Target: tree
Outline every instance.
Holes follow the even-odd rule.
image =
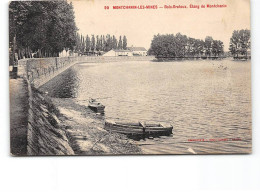
[[[101,51],[101,44],[98,34],[96,37],[96,51]]]
[[[212,49],[211,51],[212,48],[213,38],[209,36],[208,35],[205,39],[205,45],[204,43],[205,48],[204,46],[205,51],[205,55],[210,57],[212,53]]]
[[[123,37],[123,49],[126,50],[127,48],[127,39],[125,35]]]
[[[159,34],[154,36],[154,37],[151,43],[151,46],[148,52],[149,55],[153,54],[154,55],[158,58],[180,58],[180,59],[188,57],[199,57],[204,53],[204,49],[207,49],[206,53],[210,56],[213,52],[215,56],[220,56],[220,54],[223,54],[223,42],[219,41],[220,40],[215,40],[214,41],[212,37],[206,37],[205,42],[202,40],[197,39],[188,37],[179,33],[178,32],[175,36],[172,34],[161,35]]]
[[[118,46],[119,44],[115,35],[106,34],[108,35],[104,36],[106,35],[91,35],[91,38],[88,34],[86,37],[81,36],[83,35],[76,34],[76,45],[75,50],[79,52],[80,53],[82,49],[82,45],[84,48],[84,52],[95,51],[102,51],[107,52],[111,50],[112,49],[118,49]],[[121,43],[119,43],[123,46],[122,38],[121,39]],[[126,42],[126,37],[124,37],[124,38]],[[125,41],[125,46],[127,45]],[[122,48],[123,50],[123,47]]]
[[[250,30],[240,30],[239,33],[240,37],[240,41],[241,45],[240,52],[241,55],[245,55],[247,57],[248,50],[250,49],[251,45],[251,43]]]
[[[106,52],[111,50],[113,48],[113,44],[111,36],[108,34],[106,35],[106,39],[105,50]]]
[[[248,50],[250,49],[251,45],[251,41],[250,30],[244,29],[240,30],[234,30],[231,39],[230,37],[230,41],[229,50],[232,56],[238,58],[239,55],[245,56],[247,59]]]
[[[192,57],[195,56],[196,52],[196,39],[192,38],[188,38],[187,45],[188,50],[187,55]]]
[[[91,42],[91,51],[94,52],[95,50],[95,45],[96,45],[95,41],[95,37],[96,36],[92,35]]]
[[[76,42],[75,51],[78,53],[80,53],[81,47],[81,38],[79,34],[77,32],[76,37]]]
[[[177,33],[174,39],[173,44],[175,44],[174,49],[175,49],[175,53],[176,57],[181,58],[182,58],[188,55],[190,51],[189,49],[190,49],[188,42],[188,37],[185,35],[180,34],[182,33]]]
[[[88,51],[89,53],[91,46],[91,41],[89,36],[87,34],[86,39],[86,43],[85,41],[86,45],[85,48],[87,53]]]
[[[119,50],[123,49],[122,39],[121,36],[119,37],[118,48]]]
[[[212,45],[212,53],[215,57],[218,56],[219,56],[224,53],[223,46],[224,48],[223,44],[224,43],[218,40],[213,40]]]
[[[19,53],[20,57],[26,57],[30,56],[32,52],[37,52],[39,57],[59,56],[57,54],[65,48],[69,49],[73,49],[76,43],[76,31],[77,31],[72,3],[67,3],[67,1],[13,1],[9,4],[10,40],[12,40],[16,37],[17,50],[15,52]],[[13,47],[13,42],[10,42],[10,47]]]
[[[117,40],[115,36],[113,34],[112,41],[112,47],[113,49],[117,49]]]
[[[101,35],[100,40],[100,50],[103,51],[104,51],[103,48],[103,35]]]
[[[204,53],[204,46],[205,42],[202,40],[198,40],[197,54],[200,56],[202,56]]]
[[[230,44],[229,49],[232,55],[234,56],[236,55],[237,57],[239,53],[238,51],[240,40],[239,36],[239,32],[238,30],[234,30],[231,38],[230,39]]]
[[[80,52],[83,54],[85,51],[85,40],[84,36],[81,35],[80,41],[81,39],[80,44]]]
[[[149,54],[153,54],[157,57],[176,57],[176,48],[175,39],[174,35],[163,35],[157,34],[159,35],[155,35],[152,41],[151,46],[149,50]]]
[[[105,36],[103,34],[102,43],[102,51],[106,51],[106,43]]]

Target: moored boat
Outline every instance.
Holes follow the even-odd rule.
[[[105,106],[98,102],[94,99],[90,99],[89,102],[88,107],[92,110],[98,113],[104,113]]]
[[[140,122],[133,123],[125,122],[120,122],[108,121],[108,119],[105,123],[105,127],[104,128],[109,131],[118,133],[126,135],[130,138],[137,139],[144,138],[152,136],[153,137],[164,136],[168,136],[172,134],[173,126],[169,125],[169,126],[162,125],[161,123],[156,124]]]

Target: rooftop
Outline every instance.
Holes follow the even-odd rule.
[[[113,51],[118,52],[129,52],[131,50],[122,50],[116,49],[112,49]]]
[[[143,47],[127,47],[127,49],[129,49],[131,51],[148,51]]]

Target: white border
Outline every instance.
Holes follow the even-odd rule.
[[[220,155],[216,156],[212,155],[204,156],[130,156],[108,157],[51,157],[17,158],[9,156],[9,103],[8,80],[8,19],[8,0],[0,1],[1,37],[0,35],[1,57],[0,72],[1,96],[0,121],[1,125],[0,132],[0,192],[27,192],[114,192],[191,192],[259,192],[260,188],[259,178],[260,180],[260,137],[259,133],[260,125],[259,121],[260,97],[259,85],[260,81],[260,40],[259,36],[260,32],[260,0],[251,0],[252,26],[252,94],[253,99],[252,103],[253,107],[253,155]]]

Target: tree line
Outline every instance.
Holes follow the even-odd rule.
[[[14,1],[10,2],[9,7],[9,40],[10,48],[12,52],[17,54],[19,59],[26,57],[27,58],[32,57],[32,53],[37,53],[37,57],[55,57],[64,49],[74,49],[77,39],[77,28],[75,22],[75,18],[72,3],[69,3],[65,0],[61,1]]]
[[[222,41],[218,40],[214,40],[212,37],[208,36],[204,40],[192,38],[185,35],[180,34],[182,33],[177,33],[176,35],[172,34],[161,35],[159,34],[154,36],[152,42],[151,41],[151,46],[148,52],[151,55],[155,55],[157,59],[158,58],[168,58],[172,59],[181,58],[185,58],[206,57],[219,57],[223,55],[224,51],[224,46]]]
[[[57,57],[62,50],[70,50],[81,54],[93,52],[99,52],[103,51],[106,52],[112,49],[127,49],[127,40],[126,36],[120,36],[118,40],[114,35],[88,35],[85,37],[76,32],[79,30],[76,28],[74,12],[72,3],[69,3],[65,0],[60,1],[12,1],[9,5],[9,40],[10,54],[11,58],[16,54],[18,59],[33,57]]]
[[[248,51],[250,50],[251,44],[251,39],[250,30],[244,29],[240,30],[234,30],[231,39],[230,37],[230,41],[229,50],[232,56],[236,59],[244,59],[242,58],[248,59]]]
[[[81,54],[94,54],[95,52],[98,53],[110,51],[112,49],[126,50],[127,48],[127,40],[126,36],[121,37],[120,35],[119,40],[113,35],[108,34],[106,35],[89,35],[91,36],[88,35],[85,37],[81,35],[77,34],[76,41],[76,46],[75,51]]]

